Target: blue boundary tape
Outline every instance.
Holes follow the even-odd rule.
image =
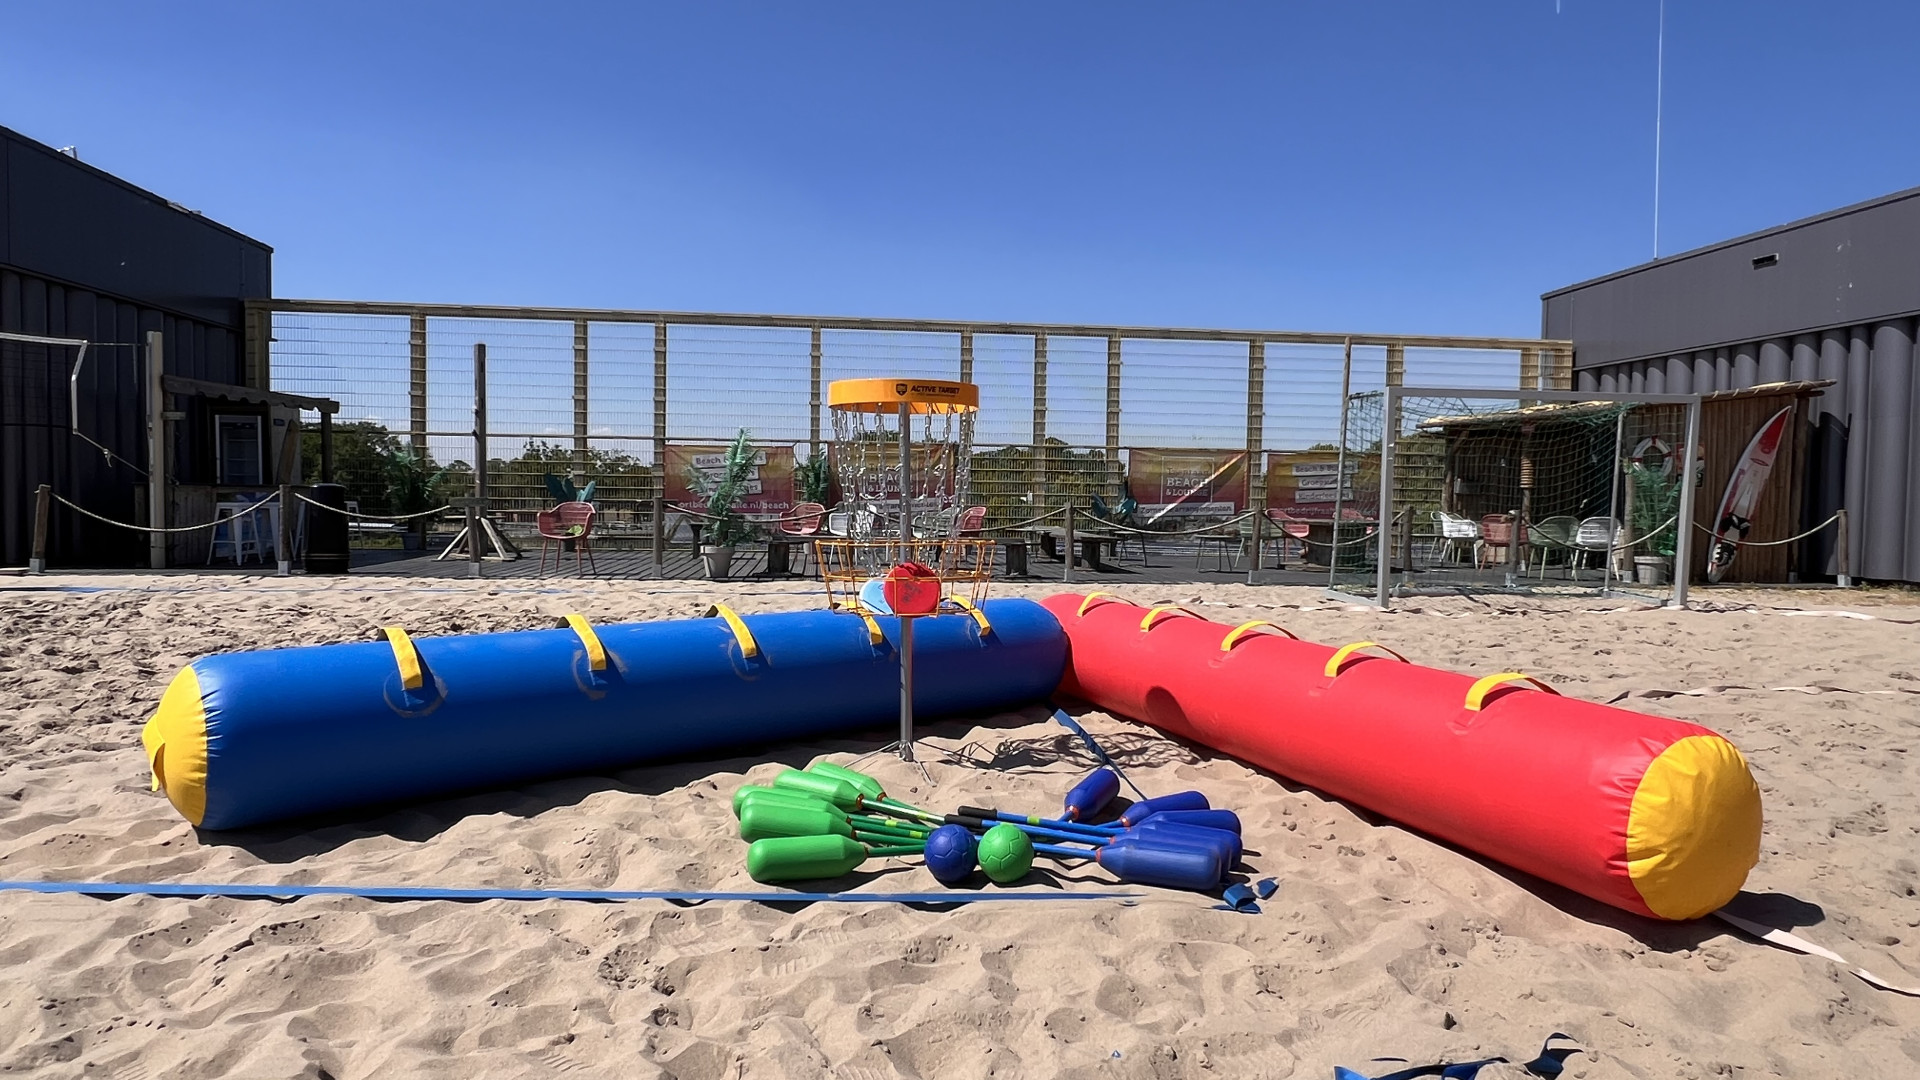
[[[507,900],[530,901],[560,900],[608,902],[650,900],[681,902],[732,901],[771,903],[812,902],[942,904],[1109,900],[1134,901],[1144,894],[1133,892],[856,892],[609,890],[449,888],[271,884],[158,883],[0,881],[0,891],[17,890],[46,894],[79,894],[97,896],[141,895],[182,898],[295,898],[319,896],[342,896],[378,900],[430,900],[463,901]]]

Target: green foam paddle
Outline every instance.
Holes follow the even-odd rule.
[[[849,837],[834,835],[820,836],[771,837],[754,841],[749,847],[747,861],[748,874],[757,882],[768,884],[792,881],[837,878],[850,872],[872,856],[880,857],[921,853],[921,844],[866,847]]]
[[[745,805],[739,820],[739,834],[742,840],[755,841],[767,838],[835,835],[852,838],[853,830],[846,816],[835,812],[830,808],[813,808],[793,806],[762,800],[752,800]]]
[[[834,777],[792,769],[787,769],[774,778],[772,786],[778,789],[801,792],[829,802],[842,809],[852,811],[862,806],[862,795],[856,787],[847,781]]]
[[[806,768],[808,772],[839,779],[851,785],[870,801],[884,798],[885,792],[879,781],[865,774],[829,761],[821,760],[813,763]]]

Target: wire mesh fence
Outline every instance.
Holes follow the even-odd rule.
[[[971,505],[985,506],[988,533],[1074,505],[1124,527],[1187,530],[1265,506],[1276,475],[1287,499],[1312,501],[1334,490],[1311,457],[1339,447],[1342,391],[1392,384],[1414,370],[1466,385],[1564,386],[1572,357],[1567,343],[1514,339],[1414,338],[1248,331],[1029,325],[268,301],[257,305],[271,338],[264,355],[272,389],[337,399],[335,470],[364,510],[390,509],[378,460],[409,452],[446,495],[471,493],[476,458],[487,458],[485,508],[507,524],[530,524],[536,512],[573,493],[591,497],[608,527],[644,528],[653,500],[693,501],[689,477],[744,430],[762,455],[755,481],[758,517],[774,519],[800,502],[833,502],[826,387],[837,379],[871,377],[960,379],[980,386],[981,411],[972,418]],[[484,450],[474,435],[474,345],[486,345],[488,417]],[[305,478],[317,477],[317,447],[307,455]]]
[[[1633,401],[1613,395],[1559,395],[1583,400],[1540,401],[1519,389],[1477,387],[1470,381],[1454,392],[1413,389],[1362,391],[1349,396],[1335,472],[1352,479],[1337,489],[1323,528],[1333,589],[1386,602],[1389,596],[1510,591],[1576,594],[1628,593],[1663,602],[1674,597],[1672,568],[1682,540],[1684,465],[1698,455],[1687,453],[1688,406],[1675,401]]]

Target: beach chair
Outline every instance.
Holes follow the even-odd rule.
[[[1619,522],[1609,517],[1597,516],[1580,521],[1572,541],[1575,549],[1571,573],[1576,581],[1589,556],[1597,554],[1603,559],[1609,558],[1621,526]]]
[[[1508,548],[1516,542],[1514,516],[1510,514],[1490,514],[1482,517],[1479,526],[1479,536],[1476,546],[1476,570],[1506,562],[1508,557]]]
[[[1561,515],[1546,518],[1537,523],[1530,523],[1527,530],[1529,542],[1528,553],[1530,562],[1534,555],[1538,555],[1539,577],[1543,582],[1547,563],[1556,551],[1562,553],[1569,567],[1574,553],[1573,540],[1579,525],[1578,518]]]
[[[795,505],[778,527],[782,539],[796,540],[800,555],[798,565],[794,568],[798,572],[805,573],[806,555],[811,545],[810,540],[822,532],[827,515],[826,507],[819,503],[805,502]]]
[[[1297,544],[1302,562],[1306,560],[1307,542],[1311,532],[1309,523],[1294,517],[1283,508],[1269,508],[1264,512],[1267,520],[1274,528],[1274,533],[1264,542],[1279,544],[1279,558],[1274,566],[1283,570],[1290,545]]]
[[[1466,549],[1471,550],[1476,548],[1479,537],[1478,527],[1471,519],[1443,511],[1433,511],[1433,519],[1439,525],[1441,542],[1440,558],[1442,562],[1457,561],[1462,555],[1463,542]]]
[[[588,568],[597,574],[592,558],[591,539],[595,510],[592,504],[574,501],[559,504],[549,510],[539,512],[536,516],[537,531],[542,539],[541,559],[537,573],[544,574],[545,559],[549,544],[555,546],[555,565],[558,570],[565,543],[572,540],[575,544],[576,573],[579,573],[583,554]]]

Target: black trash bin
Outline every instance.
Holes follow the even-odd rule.
[[[345,514],[346,490],[342,484],[320,483],[311,488],[310,497],[316,505],[309,504],[306,531],[307,539],[304,569],[311,574],[346,574],[350,564],[349,523]]]

